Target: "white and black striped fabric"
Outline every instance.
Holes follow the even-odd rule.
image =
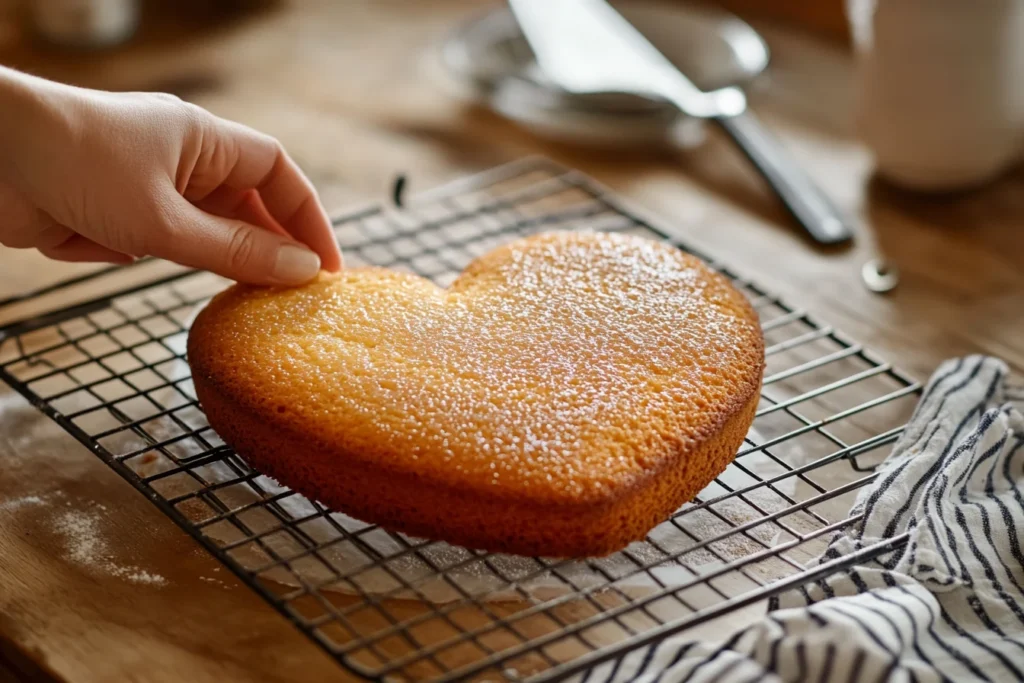
[[[870,486],[862,490],[853,509],[864,514],[857,526],[835,536],[820,563],[909,531],[911,540],[900,549],[774,600],[768,615],[720,645],[680,637],[634,652],[622,660],[598,666],[576,680],[663,682],[694,681],[788,681],[913,682],[1024,681],[1024,414],[1024,392],[1007,385],[1008,367],[1001,361],[985,357],[971,357],[945,363],[932,378],[906,431]]]

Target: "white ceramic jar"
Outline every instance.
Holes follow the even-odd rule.
[[[846,0],[857,53],[858,128],[863,140],[874,153],[877,173],[893,183],[918,190],[941,191],[967,189],[992,179],[1020,159],[1024,124],[1024,0]]]

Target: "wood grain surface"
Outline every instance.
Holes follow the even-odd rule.
[[[0,33],[0,62],[76,84],[122,90],[167,90],[279,137],[315,182],[332,213],[383,196],[395,172],[408,172],[414,191],[530,154],[543,154],[592,176],[673,224],[697,245],[921,378],[948,356],[978,352],[1000,355],[1019,372],[1024,366],[1024,176],[1016,171],[983,190],[961,196],[923,197],[902,193],[872,180],[869,154],[855,139],[852,122],[851,58],[844,48],[771,23],[757,22],[773,50],[773,67],[752,95],[753,105],[796,157],[846,209],[861,219],[857,243],[850,249],[822,253],[807,242],[728,142],[713,134],[696,149],[604,153],[543,140],[481,109],[446,96],[431,76],[430,51],[454,26],[491,4],[471,1],[319,0],[252,4],[250,9],[225,12],[193,0],[170,11],[149,5],[151,21],[137,40],[115,51],[72,55],[45,49],[8,23]],[[329,659],[84,448],[6,389],[0,392],[0,637],[0,661],[16,645],[24,671],[30,661],[68,681],[333,681],[345,677]],[[84,269],[50,264],[31,254],[0,249],[0,298]],[[886,297],[870,294],[859,281],[860,265],[880,253],[902,270],[901,285]],[[81,549],[82,533],[94,540],[89,554]]]

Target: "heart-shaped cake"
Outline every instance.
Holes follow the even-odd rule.
[[[417,276],[376,268],[349,269],[291,290],[234,286],[216,297],[196,318],[188,339],[188,355],[196,391],[212,427],[252,466],[331,508],[396,531],[493,551],[561,557],[607,554],[637,540],[707,485],[732,460],[755,415],[764,364],[764,343],[757,316],[743,295],[698,259],[672,247],[638,237],[612,234],[552,233],[516,241],[475,260],[447,290]]]

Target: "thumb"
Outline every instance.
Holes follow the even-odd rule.
[[[300,285],[315,278],[321,267],[319,256],[301,244],[275,233],[244,222],[212,215],[194,206],[178,195],[174,195],[168,212],[169,225],[154,238],[149,250],[153,255],[191,267],[210,271],[239,282],[258,285]]]

